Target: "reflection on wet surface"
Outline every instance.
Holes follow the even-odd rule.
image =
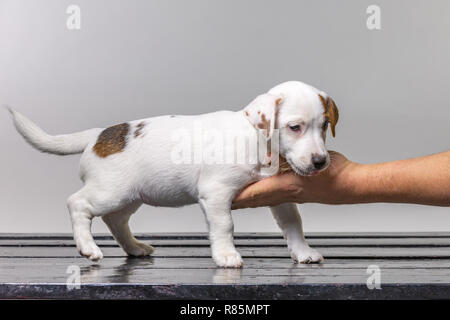
[[[221,268],[217,268],[214,273],[212,278],[212,282],[215,284],[231,284],[240,282],[242,274],[242,269],[240,268],[229,268],[225,269]]]
[[[105,264],[97,263],[80,267],[82,283],[124,283],[131,282],[164,284],[167,283],[203,283],[226,284],[238,284],[257,281],[258,278],[265,277],[268,283],[274,282],[281,283],[305,283],[305,275],[308,275],[308,269],[320,269],[321,265],[311,265],[307,266],[294,263],[287,260],[283,267],[275,265],[271,266],[266,264],[259,267],[254,266],[239,268],[217,268],[212,261],[207,263],[201,268],[197,265],[181,263],[183,260],[174,259],[168,263],[161,265],[161,261],[152,257],[126,257],[119,259],[115,259],[118,264]]]
[[[112,266],[104,267],[100,264],[94,264],[86,266],[80,268],[81,274],[81,283],[104,282],[110,283],[113,282],[121,282],[119,283],[129,282],[131,276],[135,276],[138,270],[144,270],[153,271],[147,267],[154,265],[154,258],[150,256],[146,257],[127,257],[123,258],[122,262],[116,266],[110,267]]]
[[[168,266],[162,269],[151,268],[154,264],[154,257],[126,257],[116,266],[104,266],[100,263],[81,267],[81,283],[120,283],[131,282],[141,277],[145,280],[146,276],[149,281],[154,281],[155,275],[160,274],[160,281],[166,280],[169,275],[173,275],[170,280],[173,280],[174,271],[177,278],[183,279],[188,282],[196,282],[200,279],[217,284],[227,284],[240,283],[243,269],[235,269],[229,268],[227,269],[212,267],[194,271],[188,266],[173,265],[172,267]]]

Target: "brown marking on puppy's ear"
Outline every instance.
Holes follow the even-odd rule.
[[[129,127],[130,127],[128,123],[123,123],[107,128],[102,131],[98,137],[97,141],[93,148],[94,152],[100,157],[104,158],[112,154],[120,152],[125,148],[127,140],[127,136],[129,132]]]
[[[279,96],[276,100],[275,102],[276,106],[279,106],[284,100],[283,96]]]
[[[266,140],[270,140],[274,131],[275,127],[274,126],[276,121],[277,109],[277,104],[280,104],[282,101],[282,96],[280,95],[275,96],[266,92],[265,94],[259,95],[244,108],[244,114],[248,120],[255,129],[266,129],[267,131],[265,135]]]
[[[142,129],[145,127],[146,123],[144,122],[140,122],[140,123],[136,125],[136,129],[137,128],[134,133],[134,137],[136,138],[142,134]]]
[[[335,137],[335,127],[337,123],[339,118],[339,114],[338,109],[334,101],[329,97],[328,96],[326,100],[321,94],[318,95],[321,101],[324,108],[324,116],[326,117],[330,124],[331,130],[333,137]]]

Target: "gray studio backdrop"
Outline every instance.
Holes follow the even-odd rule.
[[[450,91],[449,85],[450,63],[450,1],[432,1],[356,1],[266,1],[254,0],[238,1],[200,0],[106,1],[57,0],[21,1],[0,1],[0,104],[8,104],[30,117],[50,133],[65,133],[93,127],[103,127],[129,120],[165,114],[195,114],[224,109],[238,110],[259,94],[286,80],[302,80],[328,92],[338,104],[341,116],[336,139],[329,139],[329,147],[342,152],[356,162],[371,163],[420,156],[447,150],[450,146]],[[39,153],[26,144],[13,128],[7,112],[0,110],[0,232],[71,232],[65,199],[81,186],[78,176],[78,156],[59,157]],[[329,206],[308,204],[300,206],[306,231],[450,231],[450,208],[387,204]],[[172,209],[143,206],[132,219],[132,229],[137,232],[186,232],[207,230],[199,206]],[[233,212],[236,231],[278,231],[267,208],[258,208]],[[66,8],[73,3],[81,8],[81,30],[68,30]],[[375,3],[381,8],[381,30],[368,30],[366,8]],[[93,226],[94,232],[105,232],[106,228],[98,218]]]

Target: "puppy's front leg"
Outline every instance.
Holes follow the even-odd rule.
[[[301,218],[295,203],[284,203],[270,208],[273,215],[284,235],[286,239],[291,256],[295,261],[302,263],[314,263],[323,261],[322,255],[317,251],[309,246],[304,237]]]
[[[233,224],[230,207],[230,202],[220,199],[207,197],[199,200],[199,202],[206,217],[209,228],[209,236],[211,243],[212,256],[215,262],[219,267],[232,268],[238,268],[242,267],[243,263],[241,256],[234,246],[233,237]]]

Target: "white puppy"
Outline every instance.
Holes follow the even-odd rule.
[[[213,260],[221,267],[242,267],[243,261],[233,242],[233,224],[230,211],[232,201],[239,191],[252,182],[277,172],[267,173],[267,166],[272,163],[214,163],[173,161],[180,148],[180,141],[175,141],[174,130],[178,130],[178,138],[196,134],[199,126],[206,132],[227,132],[231,139],[223,141],[224,149],[231,150],[241,135],[253,136],[260,128],[270,142],[275,132],[279,132],[279,153],[298,175],[313,175],[327,168],[330,161],[325,145],[326,131],[329,123],[333,134],[339,116],[335,103],[323,92],[303,83],[292,81],[278,85],[265,94],[259,96],[240,112],[223,111],[195,116],[163,116],[128,122],[105,129],[96,128],[77,133],[53,136],[47,134],[20,113],[10,110],[17,130],[30,144],[41,151],[61,155],[83,153],[80,164],[80,176],[85,186],[68,198],[68,203],[77,249],[82,255],[94,261],[104,256],[91,235],[91,222],[94,217],[102,217],[116,240],[127,254],[135,256],[150,255],[154,248],[137,240],[131,233],[128,223],[130,217],[143,203],[155,206],[177,207],[199,202],[208,222]],[[272,213],[283,232],[293,259],[301,263],[319,262],[323,260],[322,256],[307,244],[303,235],[301,219],[295,203],[287,203],[271,208]],[[190,154],[208,148],[208,142],[202,138],[198,141],[183,140],[181,147]],[[246,157],[250,152],[245,148]]]

